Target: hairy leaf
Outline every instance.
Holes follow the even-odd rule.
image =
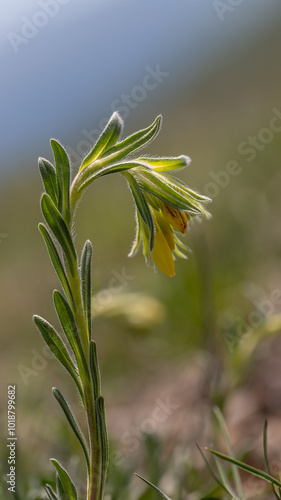
[[[47,194],[43,194],[41,199],[41,203],[42,211],[48,225],[61,246],[64,253],[66,257],[71,273],[73,274],[75,266],[77,259],[76,253],[72,239],[68,229],[63,218],[51,199]]]
[[[105,128],[100,136],[97,141],[95,145],[89,153],[84,159],[82,163],[79,171],[83,170],[86,167],[92,162],[98,158],[116,143],[122,131],[123,126],[123,122],[119,114],[116,111],[111,117]]]
[[[47,160],[43,158],[39,158],[38,160],[38,164],[43,184],[47,194],[49,195],[56,206],[58,205],[58,189],[55,169],[51,163]]]
[[[69,199],[70,177],[70,166],[68,157],[66,152],[62,145],[57,141],[55,139],[51,139],[51,145],[53,152],[55,161],[57,181],[58,187],[58,207],[64,218],[68,221],[69,219]]]
[[[84,313],[88,328],[88,339],[91,340],[91,271],[92,255],[93,251],[91,242],[88,240],[85,244],[82,252],[81,261],[81,267],[80,271],[81,279],[81,290]]]
[[[80,444],[84,453],[86,461],[88,472],[90,465],[89,459],[88,448],[85,439],[79,426],[74,416],[70,407],[62,394],[57,388],[53,388],[53,393],[55,397],[60,405],[70,425]]]
[[[51,462],[54,466],[57,471],[61,484],[63,490],[63,494],[66,495],[62,498],[65,500],[78,500],[77,492],[73,482],[70,477],[66,470],[62,467],[56,459],[50,459]]]

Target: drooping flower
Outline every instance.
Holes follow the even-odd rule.
[[[136,204],[136,218],[137,224],[136,237],[129,255],[134,255],[142,242],[144,254],[147,262],[151,259],[159,270],[170,277],[175,276],[175,256],[186,258],[186,254],[180,250],[189,250],[178,237],[177,233],[185,234],[191,217],[211,217],[202,204],[212,200],[190,189],[182,182],[168,174],[161,173],[165,170],[172,169],[176,163],[179,168],[189,164],[189,158],[183,156],[178,158],[163,158],[163,164],[161,164],[161,158],[157,159],[144,158],[140,160],[145,163],[123,174],[127,179]],[[146,162],[154,168],[147,169]]]
[[[123,123],[118,113],[114,113],[93,148],[83,160],[77,176],[71,187],[70,207],[73,212],[81,195],[87,186],[99,177],[113,173],[119,172],[126,178],[134,199],[136,210],[136,237],[129,255],[134,255],[141,244],[145,258],[147,262],[151,261],[165,274],[171,277],[175,275],[175,264],[174,260],[176,256],[186,258],[184,250],[188,250],[178,237],[177,233],[185,233],[191,219],[197,217],[210,217],[209,212],[204,208],[204,204],[210,202],[210,199],[189,188],[184,182],[167,173],[188,166],[191,160],[186,156],[153,158],[155,157],[146,157],[130,158],[131,154],[143,147],[156,137],[160,129],[161,120],[160,116],[148,127],[135,133],[120,142],[119,138],[123,128]]]

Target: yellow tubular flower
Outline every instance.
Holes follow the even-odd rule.
[[[170,225],[167,221],[163,216],[161,212],[153,210],[154,215],[161,231],[166,239],[167,242],[171,250],[175,250],[175,244],[174,235]]]
[[[172,277],[175,275],[175,264],[173,254],[171,249],[165,236],[157,222],[155,224],[155,236],[153,249],[151,252],[151,256],[154,262],[160,271],[167,275],[167,276]]]
[[[186,231],[187,227],[187,223],[190,218],[186,213],[180,210],[176,209],[170,205],[164,202],[162,212],[163,210],[163,215],[169,224],[184,234]]]

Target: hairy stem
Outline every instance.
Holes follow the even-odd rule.
[[[83,370],[83,372],[80,372],[80,377],[82,382],[85,401],[85,408],[87,420],[88,432],[88,438],[90,450],[90,470],[88,478],[87,491],[87,500],[97,500],[99,495],[101,468],[101,453],[97,429],[97,420],[95,402],[95,397],[91,380],[90,373]],[[82,302],[81,291],[81,276],[80,278],[78,267],[76,267],[74,277],[68,272],[68,276],[72,292],[75,305],[74,315],[82,345],[84,354],[89,367],[89,346],[90,338],[88,326],[85,316]]]

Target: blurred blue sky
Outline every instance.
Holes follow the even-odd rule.
[[[85,138],[82,132],[87,127],[98,128],[101,120],[110,116],[116,98],[121,104],[122,94],[128,94],[137,86],[142,86],[148,67],[154,70],[157,66],[170,76],[163,78],[167,92],[182,78],[190,85],[202,71],[225,55],[230,46],[238,45],[261,31],[265,25],[281,15],[280,0],[231,0],[220,3],[236,5],[223,13],[221,20],[215,7],[216,0],[100,0],[93,1],[79,0],[11,0],[1,3],[0,22],[1,42],[0,46],[1,64],[0,94],[1,98],[1,169],[2,173],[20,168],[22,163],[30,162],[34,165],[38,156],[49,156],[49,138],[53,136],[75,149],[78,142]],[[134,94],[142,101],[141,89]],[[149,104],[149,99],[145,99],[141,106]]]

